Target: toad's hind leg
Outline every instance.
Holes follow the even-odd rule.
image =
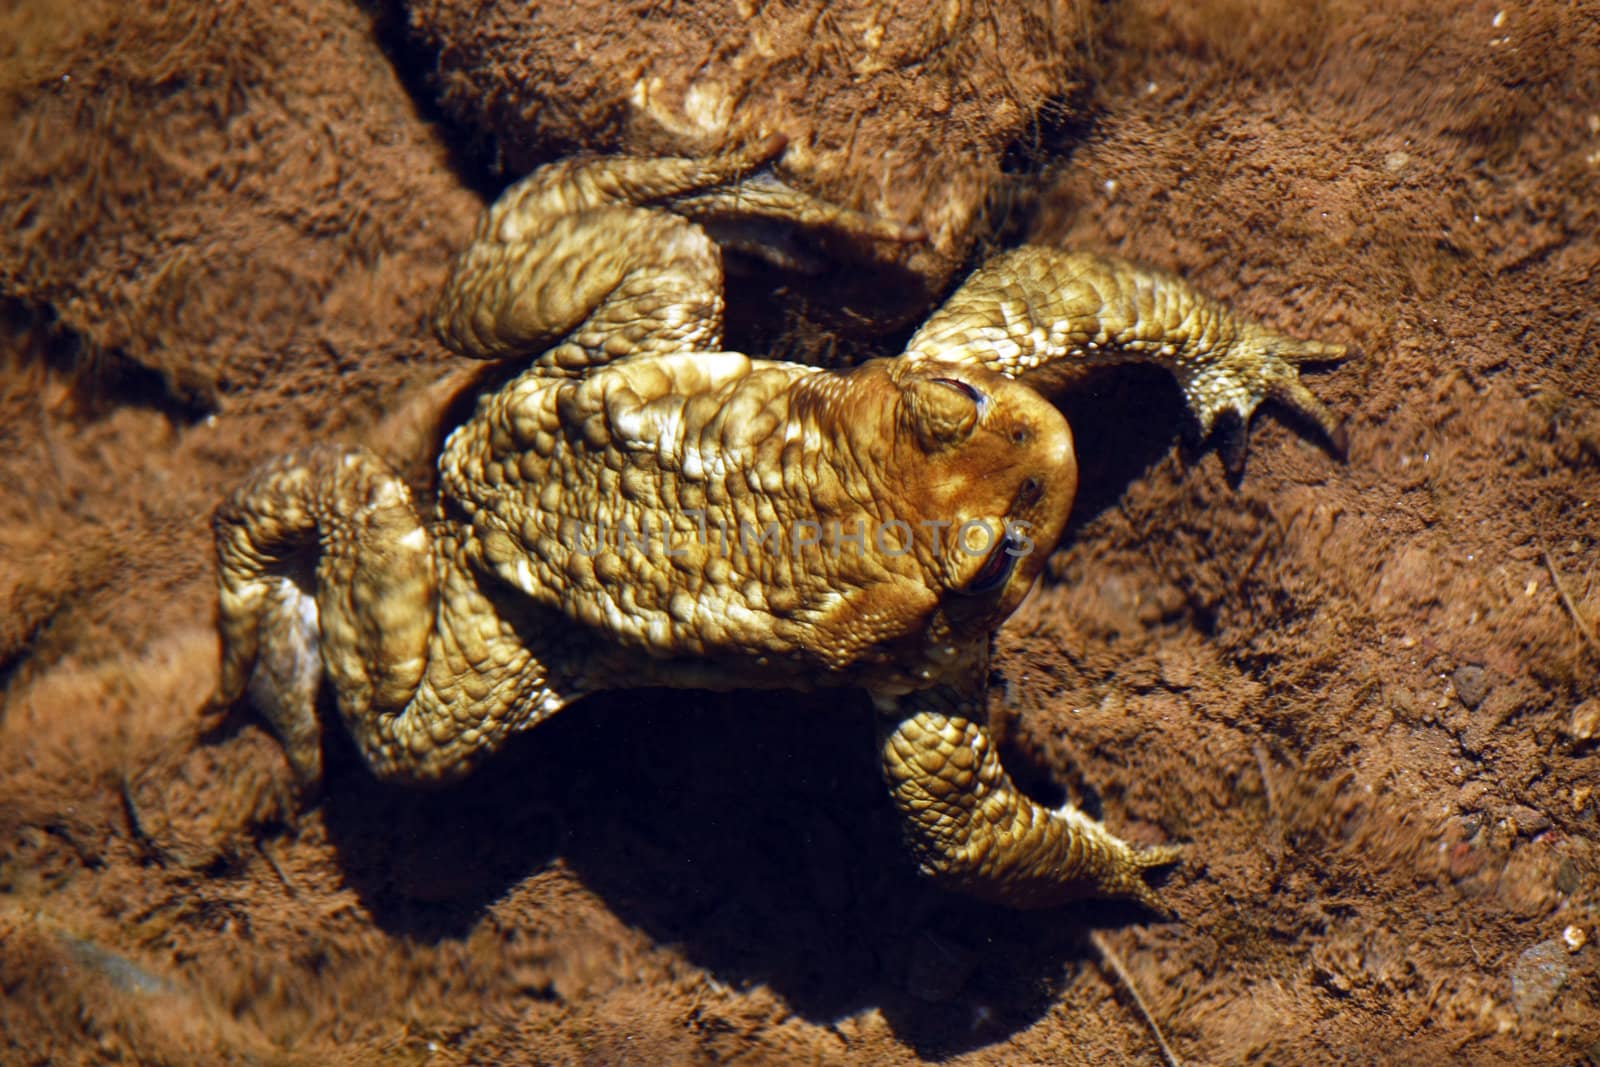
[[[746,147],[703,158],[588,157],[548,164],[507,189],[483,217],[471,243],[458,257],[434,311],[434,327],[443,342],[461,354],[488,359],[531,357],[540,369],[576,373],[625,355],[719,350],[722,341],[723,277],[721,250],[696,221],[733,224],[763,222],[836,230],[870,240],[919,240],[921,231],[827,204],[757,171],[782,151],[785,141],[776,135]]]
[[[1136,849],[1069,804],[1052,811],[1019,792],[1004,771],[986,730],[974,719],[962,716],[960,701],[941,702],[936,693],[926,692],[900,698],[901,709],[918,708],[888,725],[882,744],[883,771],[903,820],[904,835],[923,872],[953,889],[1015,907],[1049,907],[1084,896],[1131,897],[1161,915],[1168,911],[1144,876],[1149,869],[1177,862],[1181,851],[1174,846]]]
[[[246,693],[281,739],[298,780],[310,787],[322,777],[321,732],[314,701],[325,672],[347,729],[374,774],[394,780],[435,781],[458,776],[510,732],[560,704],[543,686],[543,671],[467,575],[436,559],[430,533],[419,521],[404,483],[377,456],[361,448],[315,447],[270,461],[227,499],[215,514],[222,663],[216,704],[230,704]]]

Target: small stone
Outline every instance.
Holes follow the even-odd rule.
[[[1508,814],[1515,823],[1518,832],[1527,835],[1535,835],[1549,828],[1552,824],[1550,819],[1544,814],[1535,809],[1525,805],[1517,805],[1512,807]]]
[[[1565,945],[1553,938],[1537,944],[1522,952],[1513,968],[1511,979],[1513,1004],[1519,1015],[1526,1015],[1548,1006],[1570,977],[1570,966]]]
[[[1401,686],[1393,688],[1389,693],[1389,701],[1392,709],[1397,718],[1409,722],[1416,718],[1416,695],[1409,689]]]
[[[1574,738],[1580,740],[1590,740],[1600,735],[1600,700],[1590,699],[1579,704],[1572,712],[1567,731]]]
[[[1582,884],[1577,865],[1570,857],[1566,857],[1561,860],[1554,877],[1554,883],[1558,891],[1569,896],[1576,892]]]
[[[1560,903],[1560,896],[1553,884],[1553,864],[1546,850],[1534,848],[1515,848],[1505,862],[1496,887],[1501,906],[1513,915],[1529,919],[1547,915]]]
[[[1402,151],[1393,151],[1386,155],[1384,161],[1384,168],[1391,173],[1399,173],[1407,168],[1411,161],[1409,154]]]
[[[76,964],[103,975],[117,989],[122,992],[145,995],[168,994],[177,991],[175,986],[166,979],[150,972],[134,961],[92,942],[62,933],[57,936]]]
[[[1469,710],[1475,710],[1481,705],[1487,694],[1488,688],[1487,674],[1481,666],[1469,664],[1459,668],[1452,674],[1452,680],[1458,700]]]
[[[1574,924],[1566,926],[1562,934],[1562,941],[1567,947],[1568,953],[1575,953],[1583,948],[1587,941],[1587,932],[1583,927]]]

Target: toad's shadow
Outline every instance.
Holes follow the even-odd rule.
[[[799,1014],[823,1024],[875,1006],[899,1035],[927,1055],[942,1056],[998,1040],[1038,1019],[1053,1004],[1061,979],[1087,959],[1086,928],[1151,919],[1135,908],[1095,902],[1062,911],[1022,913],[971,902],[937,890],[917,876],[898,839],[897,822],[877,770],[871,708],[858,694],[714,693],[642,690],[591,697],[516,740],[459,787],[426,792],[379,786],[345,754],[331,765],[324,814],[348,880],[386,930],[428,940],[463,936],[491,904],[559,857],[619,917],[661,944],[671,944],[728,986],[766,983]]]

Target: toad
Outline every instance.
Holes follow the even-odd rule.
[[[590,158],[552,163],[510,187],[487,212],[435,308],[436,334],[460,355],[525,364],[448,437],[438,464],[438,505],[422,519],[403,480],[369,449],[320,444],[265,464],[220,506],[215,517],[222,659],[218,703],[249,698],[280,738],[299,781],[311,787],[323,772],[317,693],[327,679],[345,729],[377,777],[420,785],[461,777],[506,741],[589,693],[614,687],[864,689],[877,712],[883,773],[920,869],[951,887],[1014,906],[1050,906],[1079,895],[1127,896],[1164,911],[1147,873],[1179,858],[1176,846],[1136,848],[1069,804],[1053,810],[1030,799],[1007,778],[986,725],[985,699],[992,635],[1030,588],[1063,530],[1077,485],[1073,441],[1064,417],[1040,392],[1071,365],[1147,360],[1171,370],[1202,433],[1228,412],[1241,433],[1263,398],[1300,411],[1342,449],[1340,425],[1300,382],[1297,363],[1344,358],[1345,346],[1291,339],[1244,320],[1179,279],[1100,255],[1026,246],[992,258],[971,275],[895,356],[832,370],[723,351],[723,253],[701,222],[828,231],[863,241],[915,241],[916,230],[841,209],[782,184],[766,168],[784,145],[778,137],[708,158]]]

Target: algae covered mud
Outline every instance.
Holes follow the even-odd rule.
[[[8,10],[0,90],[10,152],[0,162],[0,287],[6,313],[0,551],[0,932],[0,1061],[1025,1062],[1150,1061],[1158,1051],[1130,987],[1183,1061],[1581,1062],[1600,1054],[1596,991],[1595,505],[1600,23],[1594,5],[1208,4],[696,7],[694,14],[578,9],[531,28],[516,5],[81,3]],[[1259,415],[1242,478],[1180,437],[1182,400],[1161,375],[1097,370],[1062,401],[1078,450],[1079,500],[1040,585],[1000,632],[989,675],[988,723],[1013,778],[1042,805],[1071,801],[1139,844],[1182,840],[1187,853],[1160,888],[1174,921],[1108,903],[1021,914],[943,894],[914,877],[875,763],[870,708],[835,696],[647,691],[594,696],[501,752],[463,785],[424,794],[377,785],[345,747],[330,746],[321,803],[302,809],[280,748],[254,723],[201,716],[217,670],[208,515],[260,460],[310,441],[360,441],[386,455],[426,500],[439,436],[469,413],[450,398],[482,388],[430,339],[425,316],[483,204],[527,168],[578,149],[680,154],[764,124],[809,147],[790,175],[820,196],[927,230],[923,252],[812,274],[850,249],[798,246],[785,270],[751,262],[730,279],[728,347],[834,363],[893,352],[970,257],[1018,240],[1103,251],[1175,272],[1269,326],[1354,343],[1365,355],[1312,381],[1350,431],[1343,464],[1283,411]]]

